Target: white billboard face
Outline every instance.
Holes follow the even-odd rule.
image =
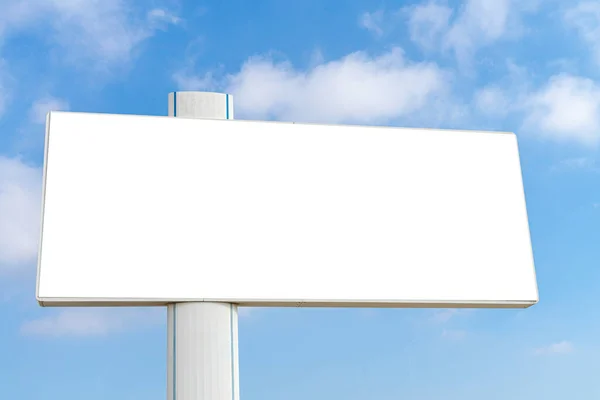
[[[509,133],[317,125],[231,120],[200,120],[177,118],[52,112],[47,123],[42,235],[38,269],[37,299],[43,305],[153,305],[190,301],[217,301],[266,306],[480,307],[527,307],[538,301],[537,289],[516,136]]]

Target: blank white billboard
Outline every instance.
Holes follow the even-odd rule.
[[[52,112],[47,121],[42,232],[38,268],[37,297],[41,305],[155,305],[191,301],[217,301],[259,306],[466,307],[527,307],[539,301],[516,136],[511,133],[300,124],[233,120],[205,120],[161,117]]]

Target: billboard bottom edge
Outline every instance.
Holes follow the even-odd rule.
[[[527,308],[536,304],[539,300],[512,300],[500,301],[475,300],[471,301],[439,300],[428,301],[416,300],[399,300],[395,301],[373,300],[358,300],[274,300],[254,299],[250,300],[242,299],[209,299],[205,298],[197,299],[179,299],[175,298],[159,299],[117,298],[113,299],[101,298],[62,298],[38,297],[39,306],[46,307],[116,307],[164,306],[174,303],[201,302],[232,303],[239,306],[260,307],[333,308]]]

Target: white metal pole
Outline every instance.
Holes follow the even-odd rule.
[[[201,302],[168,304],[168,315],[167,400],[239,400],[238,327],[238,310],[236,304]],[[169,116],[190,118],[233,119],[233,107],[232,96],[221,93],[199,92],[175,92],[169,94]]]

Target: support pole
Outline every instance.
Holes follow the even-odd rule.
[[[167,338],[168,342],[167,373],[167,400],[239,400],[238,327],[238,312],[237,305],[224,303],[195,302],[168,304],[168,321]],[[169,94],[169,116],[191,118],[224,119],[233,119],[233,103],[230,95],[220,93],[198,92],[175,92]]]

